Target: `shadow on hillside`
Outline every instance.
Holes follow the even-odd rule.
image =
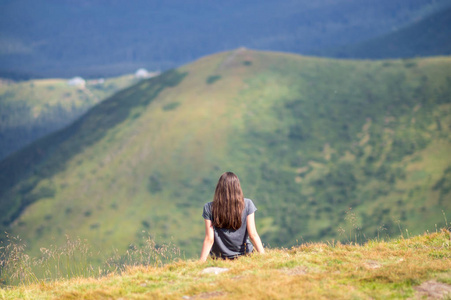
[[[50,187],[42,188],[38,191],[32,191],[42,179],[50,177],[57,173],[65,170],[67,161],[75,155],[104,137],[108,132],[129,118],[138,118],[139,112],[131,116],[131,111],[138,106],[144,109],[165,89],[177,86],[188,73],[182,73],[175,70],[170,70],[159,76],[141,82],[116,94],[88,111],[85,115],[66,128],[45,137],[33,143],[27,147],[13,154],[0,162],[0,226],[7,226],[20,215],[21,211],[28,205],[41,198],[53,196],[54,190]],[[13,198],[13,194],[22,196]]]

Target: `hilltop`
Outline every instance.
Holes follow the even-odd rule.
[[[197,256],[203,235],[202,205],[211,200],[217,179],[222,172],[232,170],[240,177],[245,196],[252,199],[258,208],[255,221],[263,241],[272,246],[291,246],[300,242],[333,239],[361,242],[376,236],[393,235],[406,230],[414,234],[444,226],[444,214],[450,217],[451,135],[451,57],[420,59],[373,61],[350,61],[298,56],[290,54],[252,51],[242,48],[209,56],[123,90],[95,106],[69,127],[45,137],[0,162],[0,219],[4,230],[21,237],[30,245],[31,253],[39,253],[39,248],[52,243],[64,243],[66,234],[88,239],[104,255],[116,248],[124,252],[131,243],[138,243],[142,231],[150,232],[157,240],[174,242],[188,257]],[[342,234],[351,228],[352,234]]]
[[[245,298],[260,299],[388,299],[437,299],[451,295],[451,233],[444,229],[439,232],[405,239],[400,237],[391,241],[373,240],[363,245],[345,245],[332,241],[325,243],[308,243],[285,249],[268,249],[267,253],[243,257],[233,261],[209,260],[205,263],[188,260],[181,260],[162,266],[141,266],[130,268],[122,274],[113,274],[98,278],[79,278],[23,285],[0,290],[0,296],[4,299],[28,298],[39,299],[212,299],[241,299]],[[212,267],[221,268],[219,274],[205,272]]]

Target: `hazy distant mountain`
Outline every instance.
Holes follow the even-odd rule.
[[[138,81],[133,75],[126,75],[122,77],[91,80],[81,80],[81,84],[70,84],[70,81],[62,79],[45,79],[16,82],[5,80],[0,80],[0,161],[9,154],[19,149],[37,139],[47,134],[60,129],[68,125],[97,103],[118,91]]]
[[[273,0],[247,1],[231,0],[227,1],[143,0],[126,1],[114,0],[2,0],[0,4],[0,76],[19,77],[39,76],[43,77],[104,76],[129,73],[140,67],[146,67],[153,70],[173,68],[202,56],[243,46],[256,49],[273,50],[310,54],[316,50],[354,43],[385,34],[450,5],[450,0],[372,0],[368,1],[354,0],[293,0],[277,1]]]
[[[372,59],[418,57],[442,55],[451,55],[451,8],[439,12],[413,23],[412,25],[399,29],[392,33],[368,40],[357,44],[325,51],[319,51],[318,54],[329,56],[348,58],[368,58]]]
[[[352,231],[361,239],[389,234],[393,237],[406,228],[413,234],[445,225],[442,211],[451,216],[451,155],[451,57],[382,61],[352,61],[305,57],[290,54],[261,52],[239,49],[207,57],[124,90],[97,105],[69,127],[40,140],[0,162],[0,219],[4,229],[20,236],[38,253],[39,247],[65,242],[65,234],[86,238],[105,253],[114,248],[125,249],[146,230],[159,241],[171,240],[190,256],[199,253],[203,235],[202,206],[212,198],[216,181],[222,172],[232,170],[240,176],[246,196],[254,200],[258,208],[257,224],[263,240],[273,246],[291,245],[305,241],[324,239],[350,239],[339,234]]]

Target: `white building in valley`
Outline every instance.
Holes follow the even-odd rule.
[[[77,87],[84,88],[86,84],[86,81],[82,78],[77,76],[67,81],[67,84],[71,86],[75,86]]]

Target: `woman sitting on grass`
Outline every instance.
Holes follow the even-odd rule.
[[[221,175],[217,184],[213,201],[205,204],[203,210],[203,216],[205,223],[205,236],[200,259],[202,261],[206,261],[209,253],[213,258],[232,259],[253,252],[253,245],[259,253],[264,253],[264,249],[260,238],[257,232],[255,225],[254,213],[257,209],[251,200],[244,198],[238,177],[233,172],[227,172]],[[252,241],[251,245],[249,238]]]

